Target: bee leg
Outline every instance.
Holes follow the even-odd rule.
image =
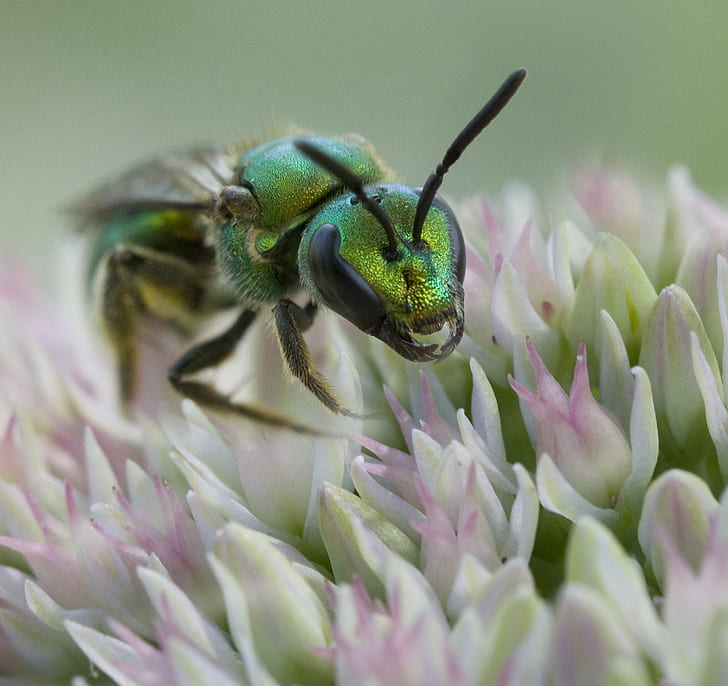
[[[128,405],[134,395],[137,369],[137,353],[136,336],[141,316],[147,312],[172,321],[180,319],[183,311],[192,311],[201,299],[203,291],[199,269],[176,257],[135,245],[121,245],[109,254],[103,267],[101,280],[101,318],[117,358],[121,398],[124,405]]]
[[[299,332],[302,333],[306,332],[312,325],[319,307],[311,301],[303,308],[290,301],[286,302],[290,302],[292,307],[289,306],[289,310],[294,318],[296,326]]]
[[[256,310],[243,310],[230,327],[220,334],[191,348],[178,359],[168,370],[168,378],[173,387],[182,395],[207,405],[218,403],[213,399],[217,392],[207,384],[186,380],[185,377],[207,368],[214,367],[229,356],[256,316]],[[221,396],[229,403],[225,396]]]
[[[333,412],[348,416],[355,416],[346,409],[336,397],[327,380],[313,366],[309,351],[301,332],[311,325],[316,305],[310,304],[306,308],[302,308],[290,300],[282,299],[274,306],[273,311],[277,335],[282,352],[289,369],[323,405]]]
[[[123,257],[115,252],[110,255],[105,267],[103,290],[101,301],[101,317],[104,323],[106,333],[116,353],[121,400],[126,407],[134,394],[135,371],[137,364],[137,351],[135,340],[138,318],[143,306],[137,290],[130,286],[130,282],[125,273]]]
[[[237,318],[230,327],[219,335],[195,346],[182,355],[169,369],[168,376],[170,382],[177,392],[207,408],[235,413],[266,424],[283,427],[297,432],[313,435],[329,435],[311,427],[292,422],[287,418],[265,409],[233,402],[229,397],[220,393],[212,386],[202,382],[189,380],[185,377],[207,368],[214,367],[230,355],[239,341],[247,330],[257,314],[255,310],[244,310]]]

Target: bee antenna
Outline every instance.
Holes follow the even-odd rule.
[[[437,191],[442,183],[444,176],[450,168],[460,157],[464,151],[483,130],[500,112],[506,105],[518,89],[528,73],[525,69],[520,69],[508,76],[498,90],[457,136],[447,150],[441,161],[426,181],[421,191],[419,200],[416,208],[412,236],[415,243],[421,241],[421,234],[426,216],[434,200]]]
[[[365,192],[360,178],[353,173],[340,162],[317,146],[304,139],[294,140],[295,147],[310,159],[337,178],[349,189],[353,192],[364,208],[372,214],[384,229],[388,239],[387,253],[391,255],[397,254],[397,237],[393,226],[389,217],[379,204]]]

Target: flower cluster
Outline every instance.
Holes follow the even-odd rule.
[[[527,188],[507,187],[498,206],[478,197],[460,208],[467,243],[466,332],[458,351],[438,365],[416,366],[334,317],[322,317],[310,333],[311,351],[349,407],[366,407],[365,418],[332,418],[285,378],[264,322],[249,334],[235,355],[208,380],[226,391],[290,417],[296,431],[197,406],[168,392],[164,367],[180,348],[176,335],[151,321],[142,341],[145,372],[132,417],[117,407],[114,363],[87,316],[76,251],[66,264],[63,293],[51,301],[24,268],[6,265],[0,274],[0,672],[15,684],[290,684],[405,685],[532,684],[715,684],[728,672],[728,371],[728,211],[697,191],[682,168],[671,172],[665,193],[644,187],[619,171],[606,167],[576,174],[560,208],[545,214]]]

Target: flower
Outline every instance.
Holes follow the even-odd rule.
[[[664,540],[665,571],[664,606],[665,637],[664,672],[676,683],[695,683],[701,680],[713,680],[721,678],[726,667],[726,618],[728,614],[728,541],[726,534],[726,498],[724,495],[718,509],[714,511],[709,523],[709,531],[702,554],[697,561],[686,558],[669,537]]]
[[[648,570],[654,574],[656,582],[663,588],[665,579],[665,553],[679,553],[682,559],[693,568],[697,569],[704,552],[711,522],[718,508],[718,504],[704,481],[695,475],[681,470],[671,470],[658,477],[648,488],[638,529],[639,542],[649,564]]]
[[[264,322],[256,323],[234,355],[206,378],[227,393],[292,418],[289,430],[178,399],[166,384],[165,368],[185,342],[180,334],[152,320],[144,329],[139,362],[145,373],[130,414],[118,406],[114,361],[89,319],[78,250],[69,251],[61,293],[48,295],[22,265],[0,269],[0,672],[19,684],[92,683],[100,673],[119,684],[456,684],[691,684],[718,681],[727,668],[728,317],[728,211],[694,188],[685,169],[671,171],[664,194],[608,166],[576,174],[559,214],[545,220],[534,195],[522,186],[508,186],[499,205],[479,197],[459,208],[467,245],[466,330],[457,352],[437,365],[413,365],[336,317],[321,317],[306,335],[314,358],[349,406],[366,409],[363,417],[334,418],[285,377]]]
[[[550,458],[558,470],[575,490],[590,502],[602,508],[612,506],[617,502],[619,492],[631,470],[632,455],[628,442],[620,426],[593,397],[589,385],[585,346],[583,342],[579,346],[571,393],[567,396],[542,362],[532,344],[529,340],[526,345],[536,381],[537,392],[533,393],[514,379],[510,379],[510,384],[533,415],[536,423],[536,449],[538,459]]]

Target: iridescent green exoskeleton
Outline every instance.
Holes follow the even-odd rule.
[[[179,324],[191,314],[236,305],[241,311],[228,331],[188,350],[169,370],[169,380],[181,394],[209,406],[233,410],[272,423],[287,423],[272,413],[235,403],[210,385],[192,379],[194,373],[216,365],[229,355],[263,306],[272,306],[275,330],[287,368],[332,412],[348,414],[322,375],[314,368],[303,335],[319,306],[328,307],[409,360],[420,362],[445,357],[457,346],[464,331],[463,286],[466,247],[453,211],[436,194],[444,175],[469,144],[504,107],[526,76],[525,70],[514,72],[454,141],[421,190],[398,184],[370,145],[358,136],[331,137],[288,136],[234,150],[202,149],[153,161],[96,192],[73,210],[84,227],[96,228],[90,268],[100,286],[100,310],[106,330],[117,355],[122,399],[128,403],[134,395],[137,371],[137,335],[144,315]],[[440,345],[415,338],[447,329],[447,336]],[[307,306],[296,305],[290,297],[301,290],[309,296]]]

